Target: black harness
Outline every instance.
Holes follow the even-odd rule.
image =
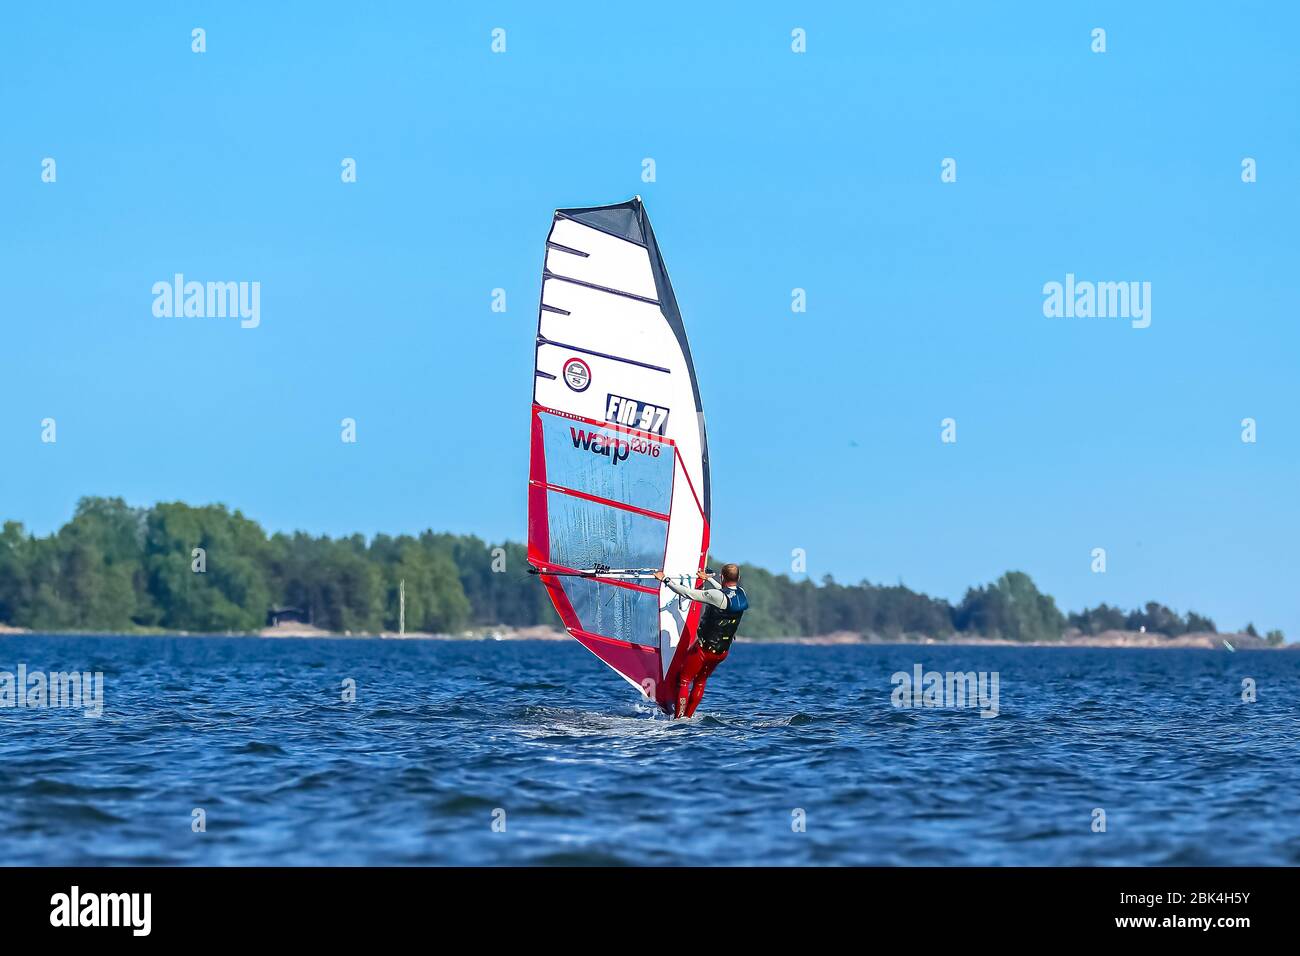
[[[748,607],[748,601],[743,588],[737,587],[722,589],[727,599],[727,609],[720,609],[710,604],[705,605],[699,626],[698,640],[702,648],[710,653],[723,654],[728,652],[737,632],[741,618]]]

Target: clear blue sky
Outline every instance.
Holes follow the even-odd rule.
[[[1282,627],[1299,639],[1300,339],[1295,308],[1300,14],[1276,4],[1016,4],[933,3],[806,5],[496,5],[468,13],[433,4],[138,4],[129,9],[54,3],[9,7],[0,39],[0,197],[3,312],[0,342],[0,514],[47,534],[68,519],[80,495],[229,503],[273,530],[414,532],[427,527],[519,540],[524,537],[528,397],[543,241],[553,208],[645,197],[687,322],[711,429],[715,553],[781,570],[804,547],[811,575],[903,583],[950,599],[1012,567],[1027,571],[1068,610],[1104,600],[1129,607],[1152,598],[1212,615],[1221,627]],[[245,331],[229,320],[154,318],[151,286],[179,271],[192,279],[261,281],[262,327]],[[1152,324],[1043,317],[1041,287],[1065,277],[1152,282]],[[339,442],[342,417],[358,419],[359,443]],[[1090,573],[1091,548],[1108,549],[1108,573]],[[1091,28],[1107,29],[1109,53],[1090,53]],[[940,420],[957,419],[958,443],[940,444]],[[339,182],[343,157],[357,159],[359,183]],[[808,313],[790,313],[791,288],[807,289]],[[191,28],[206,28],[208,53],[190,53]],[[943,158],[958,160],[958,183],[939,183]],[[39,442],[44,417],[58,420],[57,445]],[[808,53],[790,52],[791,28],[807,29]],[[1257,418],[1259,442],[1243,444],[1239,422]],[[57,184],[39,182],[43,157],[57,160]],[[1259,182],[1239,181],[1245,156],[1258,160]],[[507,289],[508,313],[489,311],[494,287]],[[507,30],[507,53],[490,52],[492,28]],[[641,182],[642,158],[656,159],[657,182]]]

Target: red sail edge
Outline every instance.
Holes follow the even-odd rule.
[[[661,568],[678,579],[699,584],[709,542],[710,493],[707,442],[696,379],[682,319],[652,230],[639,199],[609,206],[557,210],[547,240],[536,338],[528,497],[528,557],[568,633],[664,711],[672,712],[681,659],[694,641],[701,610],[650,579],[617,579],[571,574],[596,567]]]

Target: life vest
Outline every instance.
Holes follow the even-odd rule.
[[[723,593],[727,598],[727,608],[723,610],[706,603],[699,623],[698,642],[704,650],[714,654],[727,653],[736,634],[743,613],[748,607],[748,601],[743,588],[737,586],[733,588],[724,588]]]

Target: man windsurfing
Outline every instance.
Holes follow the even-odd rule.
[[[679,596],[703,604],[696,642],[688,648],[682,662],[674,717],[692,717],[702,697],[707,680],[713,671],[727,656],[744,612],[748,607],[747,595],[739,585],[740,573],[738,565],[730,563],[721,567],[721,585],[707,577],[704,589],[688,588],[668,580],[662,571],[655,572],[654,577]]]

